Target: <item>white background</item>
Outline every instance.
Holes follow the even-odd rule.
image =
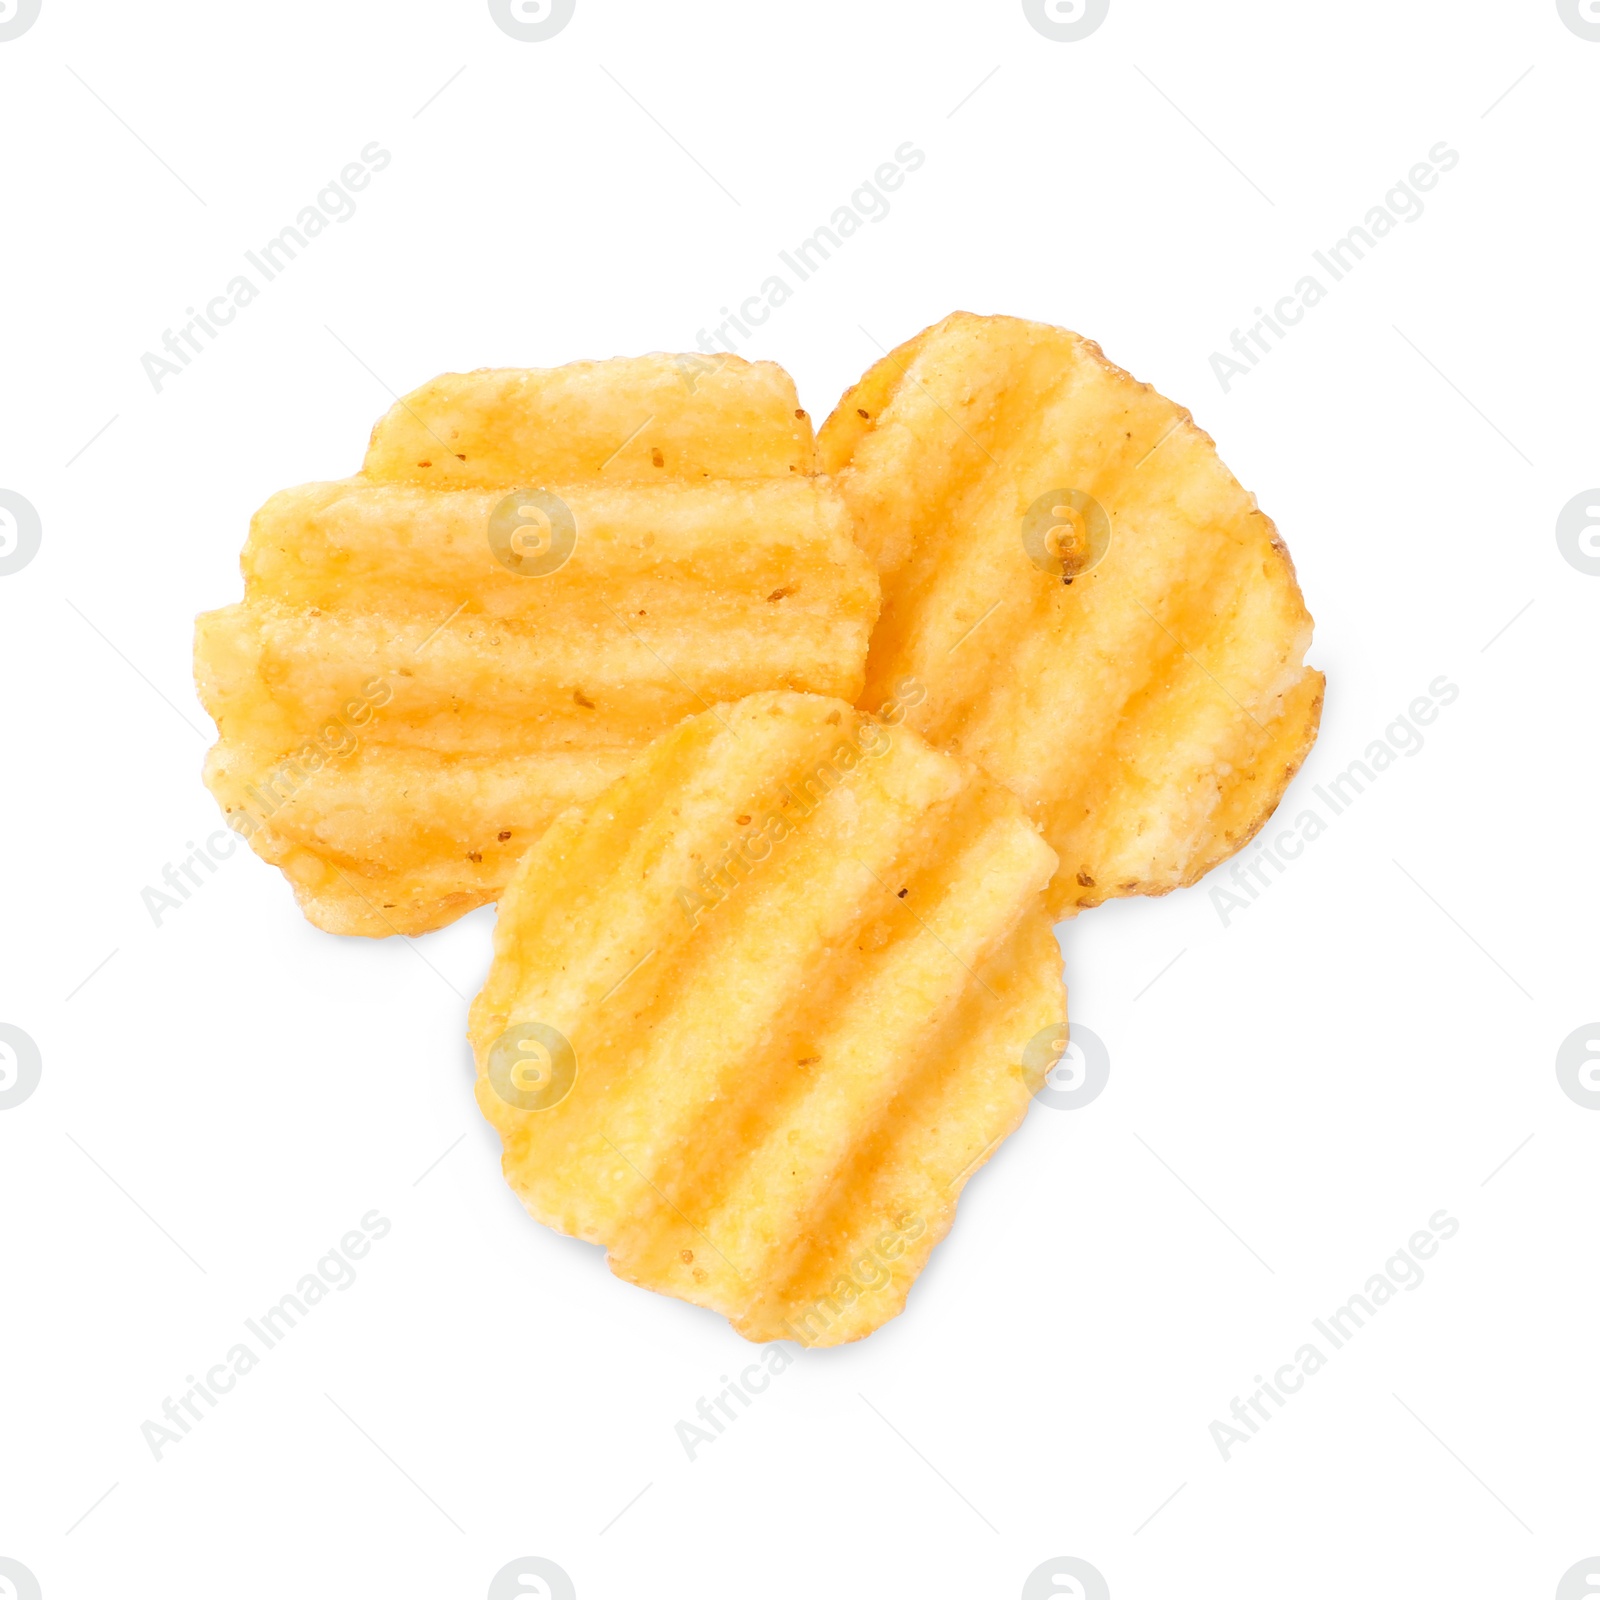
[[[39,509],[42,551],[0,584],[6,883],[0,1016],[39,1044],[40,1088],[0,1118],[0,1555],[26,1564],[46,1596],[479,1596],[513,1557],[557,1561],[582,1596],[1014,1596],[1049,1557],[1091,1561],[1116,1596],[1554,1595],[1562,1573],[1600,1550],[1595,1331],[1600,1116],[1561,1092],[1553,1066],[1562,1039],[1596,1017],[1596,578],[1561,558],[1557,512],[1597,481],[1594,136],[1600,55],[1547,4],[1121,0],[1087,41],[1047,41],[1015,4],[585,0],[558,38],[515,43],[479,3],[45,4],[39,22],[0,50],[5,216],[0,482]],[[904,1316],[856,1347],[806,1354],[692,1463],[673,1428],[753,1354],[718,1318],[612,1280],[597,1252],[531,1224],[498,1174],[498,1141],[473,1108],[464,1014],[487,966],[492,910],[416,942],[336,940],[303,922],[282,879],[243,850],[158,929],[140,892],[219,823],[198,771],[211,732],[189,682],[192,615],[238,596],[237,556],[251,511],[280,485],[350,473],[391,394],[448,370],[689,347],[908,139],[925,165],[741,350],[787,364],[817,419],[876,354],[956,307],[1064,323],[1192,409],[1293,550],[1330,685],[1320,742],[1280,813],[1290,819],[1441,673],[1460,697],[1274,886],[1224,927],[1207,888],[1092,911],[1062,930],[1074,1015],[1108,1043],[1110,1087],[1083,1111],[1035,1110],[969,1193]],[[139,1430],[373,1207],[393,1222],[349,1291],[333,1294],[158,1464]],[[1208,359],[1443,139],[1461,162],[1274,353],[1224,395]],[[373,139],[390,167],[160,395],[139,362]],[[1460,1232],[1227,1463],[1207,1430],[1443,1207]]]

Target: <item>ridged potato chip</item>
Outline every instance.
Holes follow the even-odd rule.
[[[902,677],[914,676],[928,691],[909,719],[930,741],[976,762],[1018,794],[1061,859],[1048,899],[1057,917],[1126,894],[1158,894],[1193,882],[1248,841],[1271,813],[1317,735],[1324,678],[1302,663],[1313,629],[1287,552],[1271,522],[1223,465],[1188,413],[1107,361],[1097,346],[1063,329],[1017,319],[956,313],[883,358],[846,394],[819,434],[821,467],[836,477],[884,586],[883,611],[870,645],[865,704]]]
[[[377,935],[426,932],[495,897],[516,861],[557,812],[606,786],[648,742],[684,715],[765,687],[857,697],[879,591],[835,490],[815,475],[811,426],[781,368],[729,358],[655,356],[538,372],[488,372],[440,378],[403,400],[376,426],[363,476],[279,492],[254,517],[243,557],[245,600],[197,620],[196,683],[221,735],[206,765],[206,783],[260,856],[284,869],[310,921],[332,932]]]
[[[949,1230],[961,1186],[1020,1120],[1065,1041],[1061,961],[1041,895],[1057,861],[1012,794],[968,764],[933,750],[902,721],[919,688],[906,682],[870,717],[839,699],[769,691],[689,717],[658,740],[605,792],[559,817],[524,859],[500,899],[492,969],[470,1012],[479,1106],[504,1139],[503,1171],[533,1217],[607,1249],[612,1271],[637,1284],[719,1311],[747,1338],[831,1345],[862,1337],[899,1312],[932,1247]]]

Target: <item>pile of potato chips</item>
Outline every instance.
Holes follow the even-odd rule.
[[[1286,549],[1187,414],[1070,332],[1017,319],[954,314],[874,365],[815,435],[784,371],[731,356],[670,355],[442,377],[403,399],[377,425],[358,476],[279,492],[255,515],[244,551],[245,600],[198,619],[196,682],[220,733],[204,775],[234,828],[287,875],[308,918],[333,933],[416,935],[498,900],[494,963],[470,1016],[480,1108],[503,1137],[505,1177],[540,1221],[606,1247],[613,1271],[634,1282],[721,1311],[746,1338],[828,1346],[864,1336],[901,1310],[966,1181],[1017,1124],[1068,1041],[1055,920],[1110,898],[1185,886],[1243,846],[1271,813],[1316,736],[1323,677],[1302,663],[1312,630]]]

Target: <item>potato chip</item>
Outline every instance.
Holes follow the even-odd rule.
[[[810,426],[786,376],[769,364],[661,356],[536,373],[490,373],[438,380],[399,405],[376,429],[368,462],[386,473],[282,491],[256,513],[244,554],[245,600],[197,620],[196,675],[202,701],[219,726],[205,781],[261,856],[284,868],[309,919],[329,931],[373,935],[426,932],[495,897],[517,859],[557,812],[605,787],[643,746],[685,714],[767,687],[857,697],[879,591],[835,490],[814,475]],[[468,459],[421,483],[392,470],[415,426],[446,431]]]
[[[1317,734],[1324,678],[1302,664],[1312,631],[1289,557],[1272,524],[1230,474],[1187,412],[1105,360],[1098,347],[1065,330],[1010,318],[954,314],[882,359],[844,396],[818,436],[821,467],[836,477],[885,588],[882,614],[870,647],[865,704],[902,677],[915,677],[928,691],[909,719],[931,741],[975,761],[1017,793],[1061,859],[1048,899],[1058,917],[1123,894],[1160,893],[1193,882],[1248,841],[1271,813]]]
[[[533,1217],[605,1248],[613,1271],[634,1283],[720,1311],[746,1338],[830,1345],[862,1337],[899,1312],[932,1247],[948,1230],[963,1183],[1019,1121],[1065,1040],[1061,960],[1041,898],[1056,861],[1013,795],[969,765],[935,751],[902,723],[917,686],[905,684],[870,717],[828,697],[769,691],[689,717],[660,738],[604,793],[560,816],[524,859],[500,899],[492,971],[470,1014],[480,1108],[504,1138],[503,1171]]]

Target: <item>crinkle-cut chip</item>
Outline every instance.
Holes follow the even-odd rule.
[[[550,570],[526,574],[494,554],[489,525],[520,493],[348,480],[281,491],[256,514],[244,553],[245,601],[197,619],[196,683],[221,736],[206,765],[206,783],[260,856],[284,868],[310,920],[329,931],[373,935],[426,932],[495,897],[519,855],[558,812],[605,787],[643,746],[684,715],[765,687],[857,697],[879,590],[837,494],[823,478],[614,484],[598,479],[536,492],[557,499],[571,519],[571,552]]]
[[[1050,1062],[1036,1041],[1065,1032],[1061,961],[1041,896],[1056,860],[1011,793],[907,729],[897,699],[870,716],[825,697],[766,691],[688,718],[660,738],[604,793],[562,815],[527,855],[500,899],[492,971],[470,1014],[480,1108],[504,1139],[503,1171],[533,1217],[605,1248],[619,1277],[722,1312],[746,1338],[830,1345],[860,1338],[899,1312],[933,1245],[948,1231],[962,1185],[1021,1119]]]
[[[1188,413],[1107,361],[1097,346],[1065,330],[1017,319],[956,313],[883,358],[843,398],[819,434],[819,456],[856,515],[858,537],[880,571],[885,600],[869,653],[865,704],[906,676],[927,690],[909,718],[935,744],[974,760],[1016,792],[1061,859],[1048,899],[1058,917],[1127,893],[1159,894],[1190,883],[1245,844],[1269,817],[1316,737],[1324,678],[1302,664],[1312,630],[1290,559],[1272,524],[1224,466]]]
[[[660,354],[577,363],[553,369],[490,369],[440,376],[399,400],[374,428],[362,471],[373,481],[413,481],[447,487],[485,487],[570,482],[601,475],[614,482],[805,476],[815,472],[815,445],[811,422],[799,403],[791,376],[771,361],[751,363],[736,355]]]

